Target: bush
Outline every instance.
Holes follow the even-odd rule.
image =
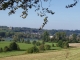
[[[69,45],[67,41],[64,41],[63,44],[63,48],[69,48]]]
[[[20,50],[20,49],[17,43],[16,42],[12,42],[9,46],[10,50]]]
[[[9,47],[7,46],[4,47],[4,52],[10,51]]]
[[[61,39],[58,43],[58,46],[62,48],[69,48],[69,45],[67,41],[62,41]]]
[[[42,44],[39,46],[39,50],[44,51],[45,49],[44,44]]]
[[[52,47],[54,47],[54,44],[52,42]]]
[[[27,53],[38,53],[39,51],[39,49],[35,46],[32,47],[27,50]]]
[[[50,50],[51,46],[49,45],[45,45],[45,50]]]
[[[34,46],[36,43],[35,39],[32,43]]]
[[[58,43],[57,42],[56,47],[58,47]]]
[[[39,46],[42,44],[40,42],[36,42],[36,45]]]
[[[63,41],[61,40],[58,41],[58,46],[62,48],[63,46]]]
[[[0,48],[0,52],[3,52],[3,50],[4,49]]]

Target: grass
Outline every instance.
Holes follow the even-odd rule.
[[[34,45],[30,44],[22,43],[17,43],[19,46],[21,50],[26,50]],[[8,45],[12,42],[8,42],[4,41],[5,42],[0,42],[0,47],[4,48],[6,46],[10,46]]]
[[[0,42],[0,47],[4,48],[6,46],[10,46],[8,45],[12,42],[8,42],[2,41],[4,42]]]
[[[4,57],[16,55],[20,55],[25,53],[27,49],[33,46],[33,44],[20,43],[17,43],[19,46],[21,50],[22,51],[17,51],[5,52],[7,53],[4,52],[0,53],[0,57]],[[2,41],[4,42],[0,42],[0,47],[2,47],[4,49],[5,46],[10,46],[8,45],[12,42],[6,41]],[[51,47],[51,50],[60,50],[62,48],[58,47]],[[47,43],[44,43],[52,46],[52,43],[45,42]],[[54,45],[56,44],[55,42]]]
[[[29,48],[33,46],[33,44],[29,44],[23,43],[18,43],[18,44],[22,51],[23,50],[27,50]]]
[[[80,60],[80,48],[74,48],[70,49],[64,49],[59,51],[57,50],[49,51],[45,53],[41,53],[33,54],[28,54],[24,55],[14,56],[8,57],[0,58],[0,60]]]
[[[43,53],[29,54],[25,54],[25,53],[26,49],[27,49],[33,46],[32,44],[18,43],[18,44],[22,50],[25,50],[25,51],[17,51],[5,52],[7,53],[4,52],[0,53],[0,57],[4,57],[2,58],[0,58],[0,60],[27,60],[25,59],[30,60],[80,60],[80,48],[79,47],[77,48],[63,49],[62,49],[58,47],[54,47],[50,48],[55,50],[52,50],[46,51]],[[4,46],[10,46],[8,45],[12,42],[0,42],[0,47],[4,48]],[[44,43],[47,44],[52,45],[52,43]],[[53,44],[56,45],[56,44],[57,43]],[[57,50],[56,51],[56,49],[57,49]]]
[[[25,53],[25,51],[12,51],[10,52],[4,52],[0,53],[0,57],[5,57],[12,56],[21,55]]]
[[[21,43],[17,43],[19,46],[21,50],[22,51],[17,51],[5,52],[7,53],[4,52],[0,53],[0,57],[14,56],[13,55],[15,56],[16,55],[20,55],[25,53],[27,49],[33,46],[32,44]],[[8,45],[12,42],[8,42],[4,41],[5,42],[0,42],[0,49],[2,46],[3,50],[5,46],[10,46]]]
[[[51,46],[51,50],[61,50],[63,48],[57,47],[56,46],[57,43],[51,43],[47,42],[44,44],[49,45]],[[54,47],[52,47],[52,44],[54,44]]]

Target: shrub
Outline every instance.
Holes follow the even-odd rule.
[[[10,50],[20,50],[20,49],[17,43],[16,42],[12,42],[9,46]]]
[[[52,47],[54,47],[54,44],[52,42]]]
[[[42,44],[39,46],[39,50],[44,51],[45,49],[44,44]]]
[[[27,53],[38,53],[39,51],[39,49],[35,46],[32,47],[27,50]]]
[[[10,51],[9,47],[7,46],[4,47],[4,52]]]
[[[50,50],[51,46],[49,45],[45,45],[45,50]]]
[[[63,41],[61,40],[58,41],[58,46],[62,48],[63,46]]]
[[[69,48],[69,45],[67,41],[61,41],[61,39],[58,43],[58,46],[62,48]]]
[[[36,43],[35,39],[32,43],[34,46]]]
[[[58,43],[57,42],[56,47],[58,47]]]
[[[0,48],[0,52],[3,52],[3,50],[4,49]]]
[[[67,41],[64,41],[63,44],[63,48],[69,48],[69,45]]]
[[[36,45],[39,46],[42,44],[40,42],[36,42]]]

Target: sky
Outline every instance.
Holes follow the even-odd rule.
[[[49,7],[49,9],[50,9],[54,12],[56,13],[54,15],[48,14],[47,13],[48,16],[48,21],[49,19],[48,23],[44,26],[44,29],[57,29],[72,30],[80,30],[80,0],[77,5],[72,8],[68,8],[68,9],[64,7],[69,4],[74,3],[74,1],[72,0],[52,0],[50,4],[50,8],[49,5],[49,3],[43,3],[44,8],[45,7]],[[21,14],[22,10],[21,9],[17,10],[15,14],[9,16],[8,14],[9,10],[1,11],[0,12],[0,26],[16,27],[23,27],[36,28],[40,28],[40,25],[41,27],[44,21],[43,22],[43,18],[42,18],[38,16],[37,17],[37,12],[34,11],[34,7],[33,9],[30,9],[28,13],[28,15],[26,19],[21,18],[20,16],[22,13]]]

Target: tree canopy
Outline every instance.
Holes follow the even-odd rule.
[[[36,14],[41,17],[44,17],[43,21],[44,19],[44,21],[41,27],[39,28],[42,29],[48,21],[48,17],[46,13],[48,13],[52,15],[55,13],[56,12],[54,12],[47,7],[48,8],[43,7],[42,3],[43,4],[45,2],[49,2],[49,5],[52,0],[0,0],[0,10],[4,10],[9,9],[11,11],[7,14],[12,15],[10,14],[15,14],[17,9],[21,8],[22,10],[23,8],[22,15],[19,17],[22,17],[24,19],[27,17],[29,9],[33,9],[31,8],[35,7],[35,12],[39,12]],[[71,4],[64,7],[69,8],[75,6],[77,5],[75,4],[77,4],[79,0],[72,0],[75,2]]]

